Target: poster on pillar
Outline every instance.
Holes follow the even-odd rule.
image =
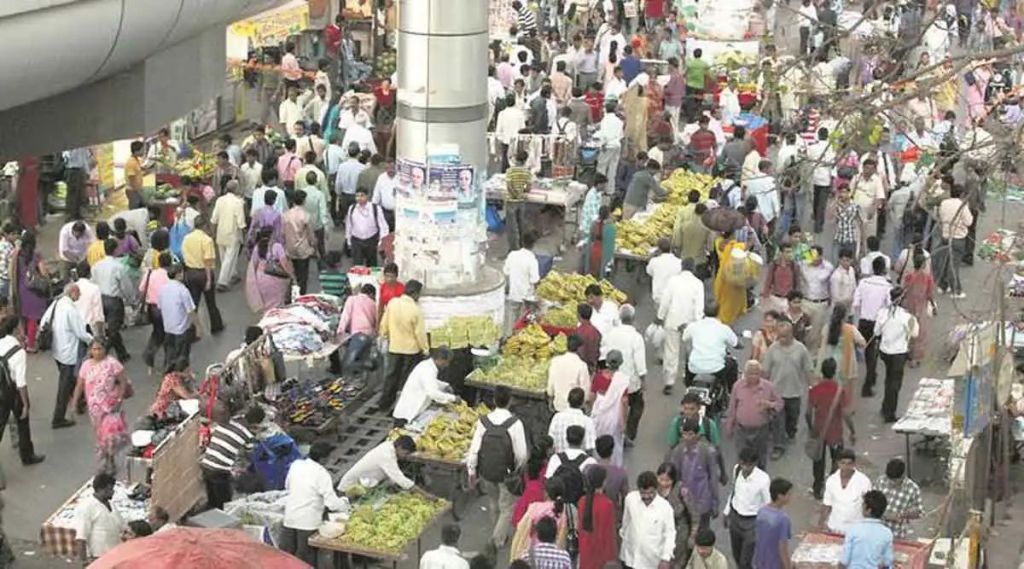
[[[475,169],[472,165],[457,163],[437,163],[431,162],[429,166],[417,161],[398,159],[396,166],[398,180],[397,189],[402,197],[412,199],[424,199],[430,202],[457,202],[459,209],[475,209],[479,200],[479,192]]]

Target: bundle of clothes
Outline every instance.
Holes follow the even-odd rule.
[[[297,298],[293,304],[269,310],[259,322],[259,326],[271,334],[274,345],[283,353],[294,355],[307,355],[322,352],[327,344],[333,342],[342,307],[327,297],[316,295],[305,295]]]

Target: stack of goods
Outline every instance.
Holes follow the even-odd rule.
[[[148,519],[148,512],[149,508],[148,499],[140,499],[131,493],[129,486],[121,481],[115,481],[114,494],[110,502],[112,509],[118,512],[125,522]],[[77,505],[85,498],[93,494],[91,482],[84,487],[56,513],[48,520],[51,525],[64,528],[75,528],[75,523]]]
[[[656,248],[658,240],[664,237],[671,237],[674,225],[680,206],[688,202],[688,195],[691,190],[697,190],[701,195],[701,201],[707,200],[710,191],[718,180],[712,176],[687,171],[683,169],[677,169],[661,183],[662,188],[669,192],[665,202],[657,206],[650,215],[638,215],[629,220],[618,223],[616,237],[618,249],[631,254],[647,257]]]
[[[558,306],[545,311],[540,318],[540,323],[542,327],[549,327],[567,330],[575,329],[578,323],[577,306],[570,304]]]
[[[978,256],[983,260],[1001,263],[1018,263],[1024,260],[1024,250],[1016,232],[1003,229],[999,229],[985,238],[978,248]]]
[[[417,454],[425,457],[451,461],[462,461],[467,454],[478,419],[491,411],[483,404],[473,408],[461,400],[449,406],[442,412],[436,415],[420,434],[397,429],[392,432],[392,438],[402,434],[408,434],[416,438]]]
[[[378,487],[368,492],[362,486],[353,486],[345,494],[351,499],[361,497],[346,524],[344,532],[336,540],[347,546],[372,551],[398,555],[424,532],[430,524],[448,505],[447,501],[430,497],[418,492],[390,492],[387,488]]]
[[[216,168],[216,156],[212,153],[206,153],[193,149],[192,158],[185,160],[179,160],[175,165],[177,172],[180,176],[187,176],[194,179],[209,180],[212,176]]]
[[[547,385],[548,360],[554,355],[565,353],[567,349],[567,337],[563,334],[558,334],[552,339],[538,323],[531,323],[516,333],[507,340],[501,351],[502,357],[501,361],[493,367],[474,370],[469,379],[483,383],[508,386],[530,392],[543,392]]]
[[[501,336],[501,330],[489,316],[455,316],[448,319],[444,325],[429,332],[431,348],[446,346],[453,349],[459,349],[469,347],[484,347],[491,346],[497,343]]]
[[[396,52],[393,50],[388,50],[379,54],[375,59],[374,64],[374,68],[377,76],[384,77],[389,77],[396,71]]]
[[[363,386],[351,383],[341,378],[335,378],[315,382],[311,380],[295,384],[283,391],[276,401],[279,415],[286,418],[291,425],[315,428],[323,425],[332,417],[333,413],[341,410],[362,391]]]
[[[271,335],[275,346],[286,354],[305,355],[319,353],[335,340],[335,332],[340,317],[341,307],[326,297],[314,295],[306,295],[296,299],[295,303],[288,306],[269,310],[260,321],[258,325]]]
[[[551,270],[538,284],[536,288],[536,296],[554,303],[575,305],[586,301],[585,291],[588,286],[594,284],[599,284],[603,292],[604,297],[618,304],[624,303],[627,299],[626,294],[616,288],[606,280],[599,281],[590,275],[568,274],[556,270]]]
[[[284,510],[288,492],[281,490],[272,491],[249,494],[241,498],[225,504],[223,510],[228,514],[237,518],[243,526],[264,528],[266,537],[270,537],[270,544],[279,543],[283,528]]]
[[[502,356],[509,358],[523,358],[543,361],[566,351],[566,335],[560,334],[553,339],[536,323],[532,323],[512,335],[505,343],[501,350]]]

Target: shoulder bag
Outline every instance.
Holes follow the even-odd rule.
[[[62,296],[54,301],[49,317],[46,321],[41,323],[36,332],[36,347],[42,351],[47,351],[51,349],[53,341],[53,323],[58,308],[57,303],[61,300]]]
[[[279,258],[272,255],[272,250],[273,244],[268,251],[268,257],[264,262],[263,272],[267,275],[273,277],[285,279],[290,279],[291,275],[286,271]]]

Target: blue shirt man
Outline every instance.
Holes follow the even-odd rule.
[[[623,51],[624,55],[619,64],[623,72],[623,78],[628,86],[633,79],[637,77],[643,69],[641,61],[635,56],[632,46],[626,46]]]
[[[196,308],[188,289],[178,278],[172,278],[163,286],[158,295],[158,306],[160,310],[165,333],[177,336],[184,335],[190,325],[190,316]],[[181,273],[180,268],[171,270],[175,277]]]
[[[880,568],[891,569],[894,563],[893,535],[891,530],[883,524],[881,519],[887,506],[887,499],[881,491],[872,490],[865,493],[863,497],[863,512],[865,519],[851,527],[845,536],[839,567],[843,569],[876,569]]]

